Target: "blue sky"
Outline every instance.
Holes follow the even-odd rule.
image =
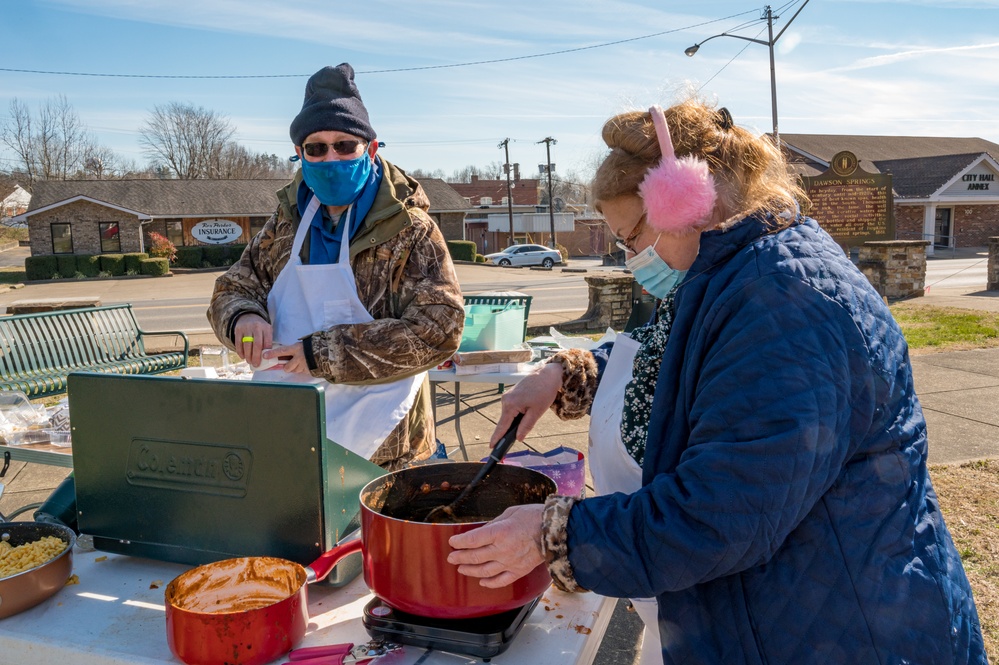
[[[143,165],[146,161],[138,142],[139,129],[154,106],[176,101],[193,103],[227,115],[237,128],[239,142],[255,151],[292,155],[287,126],[300,108],[306,77],[324,65],[350,62],[387,158],[405,168],[452,170],[504,160],[498,142],[510,137],[510,159],[531,175],[545,159],[544,137],[555,137],[551,158],[562,174],[586,173],[603,152],[599,129],[608,117],[624,110],[668,103],[693,87],[729,108],[737,123],[763,132],[772,129],[768,47],[724,36],[706,43],[694,57],[684,56],[685,47],[743,24],[736,34],[767,40],[761,5],[745,0],[702,0],[688,3],[616,0],[526,1],[424,0],[420,2],[299,0],[4,0],[0,5],[5,27],[0,44],[0,119],[7,119],[12,97],[32,107],[63,93],[100,142]],[[999,0],[811,0],[776,43],[776,73],[780,132],[791,133],[944,136],[976,136],[999,143]],[[775,35],[802,4],[793,0],[775,4]],[[131,76],[264,76],[269,78],[137,78]],[[75,76],[17,72],[10,69],[119,75]],[[0,170],[11,167],[11,154],[0,146]]]

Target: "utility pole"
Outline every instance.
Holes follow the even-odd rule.
[[[553,138],[547,137],[538,143],[546,143],[546,148],[547,164],[546,169],[548,176],[548,189],[549,199],[548,204],[549,210],[550,224],[551,246],[553,249],[557,247],[556,239],[554,215],[554,203],[552,187],[552,167],[550,153],[550,146],[558,142]]]
[[[777,99],[775,69],[774,46],[790,25],[806,6],[810,0],[805,0],[795,13],[777,35],[773,35],[773,21],[780,16],[774,16],[770,5],[764,6],[761,20],[767,20],[768,39],[764,41],[759,39],[724,32],[707,38],[685,49],[684,53],[689,57],[693,57],[698,51],[701,45],[712,39],[720,37],[729,37],[763,45],[769,47],[772,118],[773,136],[774,143],[779,149],[780,145],[778,125]]]
[[[508,146],[510,139],[506,137],[497,147],[503,147],[505,151],[505,158],[504,169],[506,173],[508,196],[508,210],[510,234],[510,245],[515,244],[512,204],[511,166],[509,162],[509,155]]]

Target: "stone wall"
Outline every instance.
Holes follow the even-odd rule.
[[[987,290],[992,291],[999,291],[999,236],[989,237],[989,242],[987,282]]]
[[[605,331],[608,327],[619,331],[625,328],[632,311],[632,290],[634,279],[630,273],[616,273],[611,275],[600,275],[588,276],[584,278],[588,286],[588,309],[579,319],[558,324],[557,328],[563,333],[584,331]],[[544,330],[528,330],[532,334],[547,334],[547,326]]]
[[[926,248],[930,242],[920,240],[870,241],[860,246],[858,266],[880,295],[890,300],[895,300],[924,295],[926,267]]]
[[[71,223],[74,254],[101,254],[99,223],[112,222],[119,222],[120,253],[141,252],[139,220],[137,216],[118,209],[99,205],[88,201],[80,200],[28,217],[30,247],[32,256],[53,254],[51,223]]]

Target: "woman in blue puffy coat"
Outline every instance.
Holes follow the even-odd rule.
[[[556,585],[567,591],[590,591],[614,597],[655,597],[664,663],[747,664],[958,664],[987,662],[973,596],[928,476],[926,426],[913,385],[906,343],[883,300],[818,223],[797,213],[804,196],[773,143],[734,125],[728,112],[691,99],[668,109],[626,113],[607,121],[602,135],[610,150],[594,180],[593,193],[638,282],[661,300],[655,320],[632,336],[592,352],[566,350],[506,395],[496,433],[504,432],[517,412],[526,414],[517,435],[521,441],[549,407],[565,419],[591,413],[591,446],[617,445],[637,469],[634,488],[580,500],[552,495],[544,505],[514,507],[486,526],[452,538],[449,560],[487,586],[504,586],[546,560]],[[602,381],[622,366],[626,376],[605,392]],[[601,472],[590,454],[594,478]]]

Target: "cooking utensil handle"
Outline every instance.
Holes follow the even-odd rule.
[[[358,662],[354,660],[348,660],[352,655],[348,652],[346,653],[333,653],[328,655],[305,658],[301,658],[296,660],[289,660],[281,665],[344,665],[349,662]]]
[[[472,480],[459,495],[455,500],[451,502],[450,506],[456,506],[469,495],[472,490],[482,481],[503,458],[516,440],[516,434],[523,417],[524,413],[519,413],[515,417],[511,425],[495,447],[483,466]]]
[[[519,412],[515,417],[509,429],[497,443],[490,455],[490,459],[494,460],[494,464],[500,462],[516,441],[516,433],[525,414]]]
[[[300,661],[338,655],[345,655],[352,652],[354,645],[351,643],[338,644],[295,649],[289,652],[288,657],[289,661]]]
[[[326,578],[338,563],[349,555],[362,550],[361,530],[358,529],[349,536],[341,540],[335,547],[319,556],[310,566],[306,567],[307,583],[320,581]]]

